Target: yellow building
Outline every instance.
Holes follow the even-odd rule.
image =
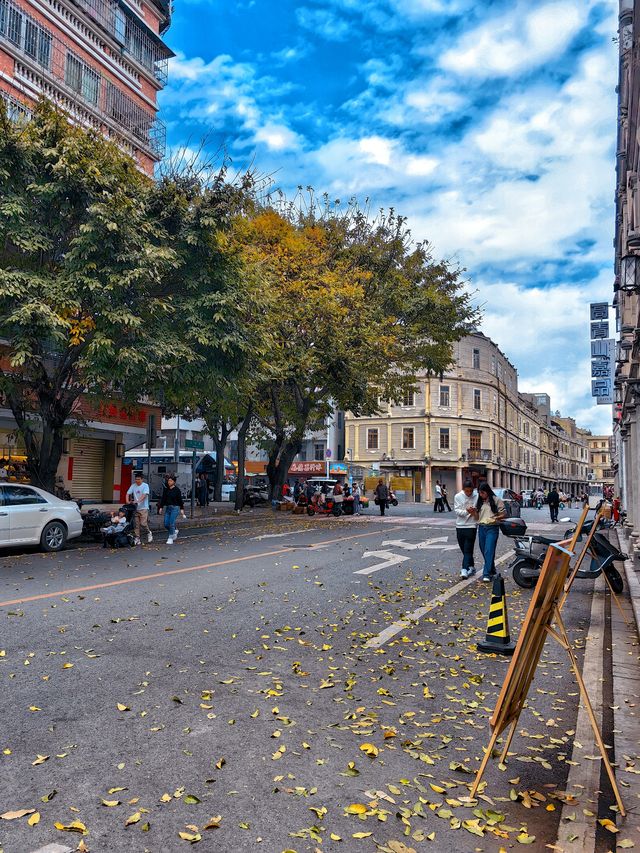
[[[347,459],[372,474],[401,479],[405,500],[431,502],[436,480],[446,485],[450,497],[461,488],[463,479],[487,480],[495,487],[506,487],[518,492],[537,487],[548,488],[554,483],[569,493],[585,490],[588,453],[585,439],[572,419],[551,415],[548,394],[519,394],[517,370],[489,337],[477,331],[454,344],[454,362],[441,378],[423,376],[402,401],[384,401],[376,415],[369,417],[356,417],[347,412],[345,423]]]

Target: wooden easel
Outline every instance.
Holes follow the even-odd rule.
[[[471,799],[475,796],[497,741],[501,734],[510,726],[501,756],[501,764],[505,761],[547,637],[552,637],[566,652],[578,684],[581,697],[585,707],[622,816],[626,814],[617,784],[579,668],[577,661],[563,622],[558,602],[568,575],[570,560],[573,555],[580,529],[578,525],[571,540],[550,545],[523,626],[490,723],[492,734],[484,756],[470,792]]]

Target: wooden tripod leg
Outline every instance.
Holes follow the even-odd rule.
[[[481,764],[470,792],[470,797],[474,799],[483,776],[499,735],[496,729],[492,735]]]
[[[506,761],[508,752],[517,728],[518,720],[517,718],[512,724],[503,749],[502,753],[500,757],[500,764],[504,764]]]
[[[626,616],[624,612],[618,596],[613,589],[610,581],[606,573],[607,572],[603,572],[604,578],[609,588],[609,590],[619,610],[626,627],[631,628],[630,624],[627,620]]]
[[[618,787],[600,731],[579,667],[578,663],[571,645],[557,605],[556,604],[554,620],[558,628],[560,638],[552,631],[548,631],[565,649],[570,659],[571,665],[578,684],[582,700],[587,711],[593,732],[601,754],[619,808],[620,814],[624,817],[626,813]]]

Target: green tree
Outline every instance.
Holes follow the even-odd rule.
[[[237,221],[253,214],[253,176],[247,173],[228,182],[224,164],[218,171],[204,178],[188,169],[181,175],[173,175],[158,186],[158,212],[180,259],[175,301],[176,315],[175,328],[192,355],[192,361],[187,366],[177,366],[161,387],[168,412],[181,413],[190,418],[202,418],[215,444],[217,460],[214,483],[214,500],[220,500],[224,475],[224,450],[232,430],[239,429],[240,451],[252,418],[254,396],[269,352],[270,336],[266,321],[269,296],[255,267],[245,262],[233,233]],[[239,461],[239,486],[237,493],[241,508],[244,465],[242,457]]]
[[[451,363],[453,342],[472,330],[478,318],[461,281],[461,271],[443,261],[435,262],[428,243],[413,244],[405,220],[392,211],[372,219],[353,205],[344,212],[328,204],[320,206],[312,201],[307,208],[291,205],[283,210],[265,209],[236,223],[236,237],[243,247],[246,262],[257,268],[272,294],[267,322],[274,341],[268,363],[269,375],[259,396],[258,416],[269,451],[268,473],[273,494],[278,494],[308,429],[322,422],[334,407],[364,414],[376,412],[380,399],[398,399],[415,384],[418,373],[440,373]]]
[[[140,173],[133,161],[101,136],[70,125],[65,116],[43,102],[29,122],[16,124],[9,120],[0,100],[0,337],[3,341],[0,387],[10,407],[27,450],[27,468],[34,483],[52,491],[66,423],[82,420],[88,402],[94,405],[105,396],[131,401],[139,397],[169,363],[190,360],[190,352],[171,331],[172,293],[166,282],[181,262],[175,250],[167,244],[165,231],[151,210],[155,189],[152,181]]]

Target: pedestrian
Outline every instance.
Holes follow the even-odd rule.
[[[164,526],[168,533],[167,544],[172,545],[179,534],[176,525],[177,516],[181,513],[185,518],[182,493],[178,487],[174,476],[169,475],[166,484],[163,488],[162,496],[158,505],[158,514],[164,508]]]
[[[361,493],[359,485],[357,482],[354,482],[352,488],[353,503],[353,507],[354,515],[360,515],[360,503]]]
[[[295,503],[298,503],[298,501],[302,492],[303,488],[299,480],[297,478],[294,483],[293,492],[293,498]]]
[[[306,484],[305,493],[307,501],[310,505],[316,493],[316,486],[310,479]]]
[[[343,504],[344,498],[344,492],[340,482],[336,482],[336,483],[333,489],[333,496],[334,504],[341,509]]]
[[[147,543],[152,543],[153,537],[149,525],[149,500],[150,494],[149,485],[143,481],[143,474],[137,471],[134,476],[134,484],[130,486],[127,492],[127,502],[137,504],[134,519],[134,545],[141,545],[141,534],[143,530],[146,531]]]
[[[442,498],[442,490],[440,482],[436,481],[434,492],[435,497],[434,506],[434,512],[444,512],[444,508]]]
[[[479,486],[476,507],[478,514],[478,540],[484,559],[482,581],[489,583],[496,572],[495,563],[495,555],[499,532],[499,522],[507,516],[504,502],[496,496],[486,481]]]
[[[123,509],[121,509],[111,517],[111,524],[107,526],[100,528],[103,539],[103,548],[114,547],[116,534],[123,532],[127,524],[127,520],[126,515]]]
[[[560,501],[560,497],[555,484],[554,483],[552,490],[548,493],[547,500],[549,506],[551,523],[558,523],[558,512]]]
[[[204,473],[201,473],[198,479],[196,493],[199,507],[205,507],[208,501],[208,486],[205,475]]]
[[[463,556],[460,577],[467,578],[475,575],[474,550],[477,532],[478,520],[478,511],[476,507],[477,497],[474,493],[474,488],[472,479],[466,479],[463,483],[463,489],[454,496],[454,510],[456,517],[456,533],[458,544]]]
[[[441,498],[443,506],[442,511],[444,511],[444,506],[446,506],[446,510],[450,512],[452,511],[448,501],[446,486],[443,484],[441,484]]]
[[[388,495],[388,488],[383,479],[380,478],[375,489],[375,502],[379,505],[381,517],[385,515],[385,511],[387,507]]]

